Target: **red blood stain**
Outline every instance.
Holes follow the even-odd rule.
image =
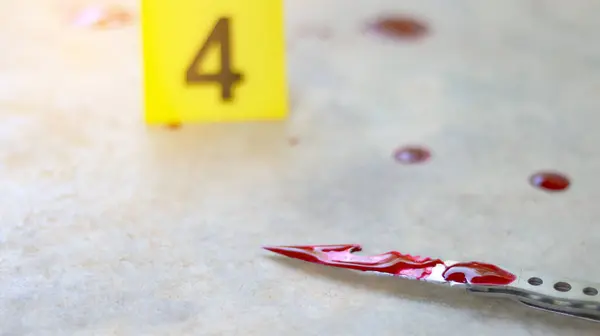
[[[445,280],[450,281],[468,284],[485,285],[508,285],[516,280],[516,276],[494,265],[476,262],[468,262],[466,263],[457,263],[447,268],[442,275]]]
[[[288,144],[291,146],[297,146],[299,143],[299,139],[296,137],[292,137],[288,138]]]
[[[570,182],[568,177],[558,172],[545,171],[534,173],[530,178],[530,183],[534,186],[541,189],[552,192],[564,191],[570,186]]]
[[[373,271],[414,278],[421,279],[429,275],[435,266],[443,263],[441,260],[408,255],[393,251],[378,255],[372,256],[366,256],[354,255],[351,253],[363,250],[361,246],[356,244],[344,244],[340,245],[289,246],[267,247],[263,247],[267,250],[293,258],[315,263],[336,267],[364,271]]]
[[[415,19],[407,17],[382,17],[369,26],[370,30],[385,36],[397,39],[413,39],[420,38],[427,34],[429,30],[425,24]]]
[[[394,151],[393,156],[396,161],[403,164],[413,164],[422,163],[426,161],[430,158],[431,154],[429,150],[423,147],[415,146],[404,146],[406,147],[401,147]]]
[[[441,268],[443,278],[447,281],[457,282],[467,284],[490,285],[507,285],[516,280],[516,276],[494,265],[477,262],[458,263],[447,267],[443,260],[409,255],[394,251],[372,256],[364,256],[351,254],[363,250],[359,244],[341,244],[339,245],[316,245],[294,246],[269,246],[264,248],[272,252],[296,259],[329,266],[356,270],[377,272],[419,280],[427,279],[432,273],[435,268]]]

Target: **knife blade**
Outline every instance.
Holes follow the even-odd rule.
[[[330,245],[263,246],[267,250],[291,258],[328,266],[386,275],[462,288],[470,293],[487,296],[512,299],[529,307],[559,314],[600,322],[600,302],[598,295],[600,284],[557,277],[543,276],[538,272],[519,270],[515,272],[493,264],[475,261],[462,262],[410,255],[394,251],[373,255],[358,255],[353,253],[363,250],[360,244],[338,244]]]

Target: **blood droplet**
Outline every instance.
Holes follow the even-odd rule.
[[[105,28],[112,28],[124,26],[133,20],[133,15],[127,10],[119,6],[110,6],[106,7],[98,6],[92,6],[80,11],[76,16],[73,22],[74,25],[84,27]]]
[[[426,25],[418,20],[407,17],[382,17],[369,26],[371,30],[385,36],[397,39],[414,39],[422,37],[428,33],[428,29]]]
[[[537,188],[552,192],[564,191],[570,186],[570,182],[568,177],[558,172],[545,171],[534,173],[530,178],[530,183]]]
[[[488,285],[508,285],[516,280],[516,275],[506,271],[495,265],[476,262],[468,262],[466,263],[458,263],[449,267],[443,272],[442,276],[446,281],[450,281],[467,284]]]
[[[406,146],[397,149],[394,153],[393,156],[396,161],[403,164],[411,164],[422,163],[428,160],[431,155],[430,151],[423,147],[415,146]]]

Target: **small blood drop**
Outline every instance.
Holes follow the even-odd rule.
[[[552,192],[563,191],[567,189],[571,185],[568,177],[562,174],[557,172],[544,171],[542,172],[538,172],[534,174],[530,177],[530,183],[537,188]]]
[[[404,39],[413,39],[423,37],[428,31],[427,26],[423,23],[417,20],[406,17],[385,17],[380,19],[370,25],[371,30],[388,37]]]
[[[394,159],[398,162],[404,164],[413,164],[425,162],[429,159],[431,155],[430,151],[425,148],[416,146],[405,146],[407,147],[402,147],[396,150],[393,155]]]

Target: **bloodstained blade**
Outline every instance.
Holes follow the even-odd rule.
[[[363,250],[360,244],[341,244],[339,245],[311,245],[289,246],[267,246],[263,249],[292,258],[314,263],[335,267],[368,272],[374,272],[418,280],[482,286],[506,286],[512,283],[517,279],[515,275],[495,265],[479,262],[459,262],[415,256],[394,251],[370,256],[357,255],[352,253]]]

